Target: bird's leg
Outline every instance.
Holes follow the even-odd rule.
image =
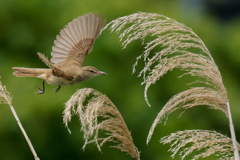
[[[55,93],[59,91],[61,87],[62,86],[58,86],[58,87],[54,89],[54,91]]]
[[[35,93],[38,94],[43,94],[45,91],[45,86],[44,82],[46,81],[43,80],[42,84],[42,88],[38,87],[40,86],[36,86],[39,90],[39,91]]]

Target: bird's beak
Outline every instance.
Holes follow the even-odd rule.
[[[100,71],[97,73],[100,75],[107,75],[107,73]]]

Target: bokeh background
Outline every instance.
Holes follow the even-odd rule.
[[[201,129],[214,130],[230,137],[228,120],[221,111],[208,109],[204,106],[195,107],[188,110],[179,118],[180,111],[170,115],[165,126],[161,124],[157,126],[151,141],[146,146],[146,138],[150,127],[157,114],[167,101],[175,94],[187,88],[185,79],[177,79],[178,71],[171,72],[150,88],[148,95],[152,108],[148,107],[143,98],[143,92],[144,86],[140,85],[142,78],[132,73],[132,66],[136,58],[143,50],[140,41],[136,41],[123,50],[116,34],[105,30],[97,40],[91,54],[86,58],[85,65],[92,65],[109,74],[105,76],[100,76],[91,80],[75,86],[63,86],[58,93],[53,93],[54,86],[46,85],[46,93],[42,95],[33,94],[37,91],[36,85],[41,85],[41,80],[34,78],[18,78],[12,75],[12,67],[23,67],[42,68],[47,67],[38,58],[36,53],[41,52],[50,57],[51,48],[56,36],[63,27],[74,18],[90,12],[102,13],[107,19],[107,23],[114,19],[140,11],[162,14],[178,21],[192,28],[206,44],[221,72],[226,89],[227,87],[238,142],[240,142],[240,109],[239,105],[240,99],[240,6],[239,0],[161,0],[61,0],[34,0],[30,1],[10,0],[0,0],[0,72],[1,80],[13,97],[13,104],[25,129],[31,140],[40,159],[45,160],[50,159],[67,160],[91,159],[106,160],[110,159],[121,160],[133,159],[124,153],[116,149],[108,147],[112,144],[105,144],[100,153],[95,145],[89,145],[82,151],[83,139],[78,120],[75,116],[70,124],[71,136],[62,123],[62,113],[64,104],[76,90],[86,87],[91,87],[107,95],[117,106],[131,131],[135,144],[141,152],[141,160],[171,159],[168,150],[169,146],[160,144],[158,139],[175,131],[189,129]],[[20,130],[7,105],[0,105],[0,160],[27,160],[34,159]],[[140,64],[136,71],[140,71],[143,63]],[[215,156],[205,159],[217,159]],[[180,159],[177,155],[174,159]]]

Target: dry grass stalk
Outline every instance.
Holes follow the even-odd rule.
[[[161,138],[160,142],[164,144],[170,144],[171,149],[170,147],[169,151],[173,153],[172,154],[171,157],[174,158],[176,154],[179,154],[182,160],[183,159],[194,151],[200,151],[192,157],[192,160],[196,160],[196,159],[208,157],[208,156],[213,155],[218,156],[220,160],[232,159],[233,160],[234,158],[233,151],[232,140],[226,136],[214,131],[204,130],[186,130],[184,131],[180,131],[171,134],[162,138]],[[237,144],[238,150],[240,150],[240,146],[238,142]]]
[[[130,133],[120,113],[114,104],[110,101],[108,97],[93,89],[89,88],[85,88],[79,90],[71,97],[69,101],[65,103],[65,109],[63,113],[63,120],[66,127],[68,128],[68,123],[70,122],[73,115],[78,115],[81,123],[81,132],[83,130],[85,143],[83,146],[84,149],[88,143],[95,143],[101,152],[101,146],[106,142],[111,142],[116,143],[112,147],[119,149],[124,152],[125,152],[135,159],[140,160],[140,154],[134,144]],[[99,131],[103,131],[107,135],[104,139],[99,137]]]
[[[12,97],[11,97],[9,92],[7,91],[5,86],[3,86],[1,80],[0,83],[0,104],[7,104],[10,108],[16,121],[20,128],[28,144],[33,155],[35,160],[40,160],[36,153],[32,144],[26,132],[23,127],[13,106],[12,105]]]

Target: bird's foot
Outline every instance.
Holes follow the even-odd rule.
[[[39,90],[39,91],[35,93],[38,94],[43,94],[45,92],[45,88],[44,79],[42,83],[42,88],[38,87],[40,86],[36,86]]]
[[[46,91],[38,86],[35,86],[40,90],[34,94],[42,94]]]
[[[55,93],[59,91],[61,87],[62,86],[58,86],[58,87],[54,89],[54,91]]]

